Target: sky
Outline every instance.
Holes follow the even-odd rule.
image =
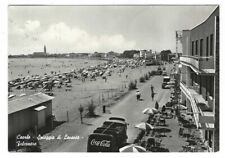
[[[45,44],[48,53],[68,53],[72,52],[79,53],[86,53],[115,51],[121,53],[125,50],[129,50],[133,49],[140,50],[144,49],[158,51],[170,49],[173,53],[176,51],[175,30],[191,29],[205,20],[213,11],[216,7],[215,5],[205,6],[151,6],[144,5],[140,6],[8,6],[8,54],[30,54],[36,51],[42,51]]]

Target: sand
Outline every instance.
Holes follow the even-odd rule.
[[[53,88],[54,97],[53,102],[53,113],[56,117],[56,121],[67,121],[67,112],[69,115],[69,120],[72,121],[79,119],[79,111],[78,109],[81,104],[86,110],[88,104],[93,100],[95,106],[100,106],[105,105],[112,104],[115,99],[128,91],[128,85],[130,81],[134,81],[136,79],[139,83],[139,78],[150,71],[156,70],[157,66],[143,66],[134,69],[126,68],[124,72],[120,74],[119,72],[119,68],[113,68],[113,72],[112,75],[107,77],[107,82],[103,79],[101,77],[97,77],[95,82],[88,79],[84,82],[76,79],[72,79],[72,86],[71,91],[66,91],[67,87],[63,86],[59,89],[56,87]],[[76,69],[87,67],[90,65],[97,65],[106,61],[101,61],[82,59],[81,60],[75,59],[45,59],[41,58],[39,59],[9,59],[9,79],[17,78],[19,73],[23,76],[34,74],[32,75],[44,75],[44,73],[50,74],[51,71],[60,71],[61,73],[70,71]],[[32,90],[15,90],[15,87],[12,93],[18,95],[22,93],[26,93],[27,95],[39,92],[42,89]],[[28,70],[30,71],[28,75]]]

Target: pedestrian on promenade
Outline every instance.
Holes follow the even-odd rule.
[[[157,101],[156,101],[155,105],[155,109],[159,109],[159,105]]]
[[[154,88],[151,84],[151,93],[154,93]]]
[[[163,114],[166,110],[166,109],[165,105],[163,105],[161,110]]]
[[[153,92],[151,93],[152,101],[154,100],[154,97],[155,93]]]
[[[141,94],[139,90],[137,90],[136,93],[136,97],[137,101],[141,99],[140,98]]]

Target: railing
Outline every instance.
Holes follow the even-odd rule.
[[[180,57],[180,61],[182,62],[182,61],[189,64],[193,66],[199,70],[206,69],[213,69],[215,68],[214,63],[214,57],[210,56],[211,57],[206,57],[190,56],[186,56],[184,55]]]

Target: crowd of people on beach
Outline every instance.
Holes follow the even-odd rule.
[[[62,72],[51,71],[50,74],[45,73],[44,76],[36,75],[38,74],[34,75],[31,74],[31,70],[27,70],[27,76],[26,76],[22,74],[16,79],[12,80],[8,82],[8,86],[9,98],[11,98],[15,95],[9,94],[11,93],[13,88],[18,89],[27,89],[35,90],[39,88],[44,91],[51,91],[53,87],[56,87],[61,88],[63,84],[64,85],[68,88],[72,86],[71,84],[72,80],[70,79],[76,79],[81,81],[84,82],[87,80],[91,81],[95,81],[98,77],[102,78],[105,82],[107,82],[107,78],[112,75],[112,71],[113,73],[116,67],[118,70],[119,75],[121,75],[125,70],[125,69],[129,67],[133,69],[143,65],[144,64],[143,60],[125,59],[115,59],[102,64],[94,65],[83,68],[78,69],[74,69],[69,72],[65,72],[61,73]],[[127,74],[126,79],[128,76]]]

